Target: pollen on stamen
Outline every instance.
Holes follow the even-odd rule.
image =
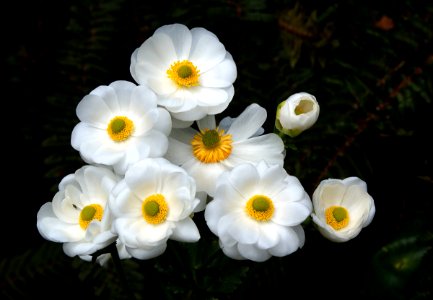
[[[168,214],[168,206],[164,196],[161,194],[153,194],[144,199],[142,206],[142,213],[143,217],[147,223],[153,224],[155,225],[163,223],[166,219]]]
[[[128,117],[124,116],[115,116],[110,122],[107,127],[107,132],[112,140],[116,142],[122,142],[127,140],[132,134],[134,129],[134,125],[133,123]]]
[[[92,204],[86,206],[81,210],[79,218],[79,224],[81,228],[85,230],[93,220],[96,220],[101,221],[103,216],[104,211],[101,205],[97,204]]]
[[[349,220],[349,214],[346,208],[339,206],[331,206],[325,210],[325,213],[326,223],[336,230],[340,230],[348,226]]]
[[[255,195],[249,199],[245,207],[246,213],[252,218],[257,221],[263,222],[268,221],[272,218],[274,211],[274,206],[272,201],[269,197],[262,195]]]
[[[176,84],[180,87],[185,87],[187,88],[199,85],[199,80],[200,72],[196,66],[192,62],[188,60],[184,60],[182,61],[178,61],[172,64],[166,72],[168,77]]]
[[[232,138],[230,134],[225,134],[224,130],[216,128],[217,129],[207,129],[203,130],[195,135],[192,140],[191,143],[193,154],[197,159],[203,163],[216,163],[224,160],[228,158],[231,153],[232,149]]]

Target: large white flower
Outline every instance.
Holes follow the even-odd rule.
[[[280,103],[277,110],[275,125],[276,128],[283,133],[293,137],[297,136],[305,130],[313,126],[317,120],[320,112],[320,107],[315,97],[309,93],[301,92],[292,95],[287,99]]]
[[[153,35],[132,53],[130,70],[132,76],[137,83],[148,85],[158,96],[158,104],[165,107],[171,113],[174,118],[185,121],[195,121],[209,114],[217,114],[226,109],[233,97],[234,93],[233,83],[237,75],[236,66],[231,55],[226,50],[224,46],[212,32],[200,27],[189,29],[184,25],[180,24],[164,25],[157,29]]]
[[[37,227],[41,235],[46,239],[54,242],[63,243],[64,252],[69,256],[78,256],[85,260],[90,260],[93,253],[105,247],[116,240],[117,236],[110,231],[112,218],[108,209],[107,203],[112,189],[120,179],[112,171],[105,167],[97,166],[83,166],[74,173],[68,175],[62,179],[59,185],[59,190],[55,195],[52,202],[48,202],[43,205],[38,212],[37,217]]]
[[[370,224],[375,214],[375,206],[373,198],[368,194],[366,183],[357,177],[350,177],[343,180],[337,179],[327,179],[322,181],[313,193],[313,203],[314,211],[312,214],[312,219],[323,236],[334,242],[345,242],[357,236],[363,228]]]
[[[310,215],[312,208],[311,201],[308,195],[297,178],[289,175],[281,165],[275,164],[268,164],[262,161],[257,164],[251,164],[247,163],[239,165],[229,172],[225,172],[218,178],[216,190],[214,199],[208,204],[205,210],[205,219],[211,231],[219,237],[220,246],[226,255],[235,259],[247,259],[260,262],[268,259],[272,256],[282,257],[290,254],[303,246],[305,239],[304,231],[300,224]]]
[[[166,249],[168,238],[185,242],[196,242],[200,237],[198,229],[190,216],[200,201],[196,196],[196,189],[194,179],[187,174],[185,170],[161,158],[149,158],[140,161],[131,166],[126,172],[124,180],[120,181],[113,191],[110,206],[115,217],[113,224],[113,229],[119,236],[120,241],[125,245],[126,249],[134,258],[147,259],[161,255]]]
[[[157,107],[156,95],[149,89],[144,86],[139,86],[127,81],[116,81],[107,86],[100,86],[92,91],[80,101],[76,109],[77,115],[81,122],[76,125],[72,132],[71,143],[74,148],[79,151],[83,159],[89,163],[113,166],[115,171],[120,174],[124,174],[128,166],[143,158],[164,156],[168,146],[168,135],[171,130],[171,119],[169,114],[165,109]]]
[[[195,178],[198,191],[204,191],[213,197],[215,190],[215,182],[220,174],[231,169],[240,163],[249,162],[257,162],[263,159],[268,162],[283,165],[284,161],[284,145],[280,137],[272,133],[260,135],[263,131],[261,127],[266,119],[266,110],[256,104],[251,104],[236,118],[224,118],[217,128],[214,116],[207,116],[197,122],[200,133],[193,128],[173,129],[170,139],[170,145],[166,155],[169,160],[185,168],[191,176]]]

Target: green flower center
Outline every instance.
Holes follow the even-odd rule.
[[[220,141],[220,137],[218,131],[216,130],[208,130],[203,134],[202,139],[202,141],[205,147],[209,149],[216,147]]]
[[[179,67],[177,71],[178,76],[182,78],[186,78],[190,77],[193,73],[193,71],[190,66],[186,65],[183,65]]]
[[[92,206],[86,206],[81,212],[81,219],[84,221],[89,221],[93,220],[93,218],[96,212],[96,208],[95,208]]]
[[[254,199],[252,204],[252,208],[257,211],[263,212],[268,210],[270,206],[269,200],[265,198],[261,197],[259,197]]]
[[[114,119],[111,123],[111,128],[113,133],[117,134],[121,132],[125,127],[126,126],[126,122],[122,119]]]
[[[340,222],[347,218],[347,210],[345,208],[341,207],[336,207],[332,212],[333,216],[337,222]]]
[[[149,201],[145,203],[144,207],[145,213],[149,216],[155,216],[159,211],[159,204],[155,201]]]

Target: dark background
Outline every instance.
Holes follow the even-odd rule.
[[[432,205],[433,199],[432,148],[433,3],[428,1],[302,1],[226,0],[196,1],[94,1],[78,0],[73,2],[65,1],[16,1],[1,8],[1,52],[2,115],[1,122],[3,187],[1,227],[0,294],[5,299],[48,298],[68,296],[101,299],[210,299],[275,298],[280,293],[284,299],[314,298],[381,299],[431,299],[433,282],[432,244],[433,238]],[[122,270],[110,264],[106,269],[65,256],[60,245],[43,239],[36,230],[36,214],[42,204],[52,200],[61,179],[83,165],[78,153],[70,146],[70,134],[77,121],[74,108],[82,98],[99,85],[107,85],[116,80],[133,80],[129,72],[130,56],[158,27],[176,22],[192,27],[204,27],[216,34],[233,57],[238,69],[234,99],[222,116],[237,116],[249,103],[257,102],[268,110],[268,118],[264,126],[267,132],[273,131],[275,111],[278,103],[294,93],[304,91],[316,96],[322,110],[316,125],[288,143],[286,170],[299,178],[310,196],[321,179],[357,176],[366,181],[377,208],[373,222],[354,239],[344,244],[332,243],[321,236],[311,224],[306,224],[306,244],[302,249],[284,258],[273,258],[263,263],[227,259],[218,248],[216,239],[206,227],[201,213],[194,216],[203,238],[196,244],[169,243],[167,251],[160,257],[146,261],[130,260],[122,261]]]

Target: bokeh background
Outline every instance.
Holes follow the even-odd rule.
[[[72,1],[11,1],[1,6],[1,83],[2,87],[1,116],[2,165],[0,293],[2,299],[73,297],[100,299],[302,299],[308,298],[381,299],[433,299],[433,178],[432,157],[433,2],[416,0],[382,1],[213,0],[203,1],[76,0]],[[286,170],[299,178],[310,196],[322,179],[357,176],[366,181],[377,208],[373,222],[355,239],[338,245],[323,238],[310,222],[305,224],[306,242],[303,248],[284,258],[273,258],[264,263],[230,260],[219,250],[216,239],[206,227],[202,213],[194,217],[203,237],[195,244],[169,243],[167,251],[160,257],[148,261],[130,260],[122,261],[122,270],[110,264],[106,268],[65,256],[60,245],[43,239],[36,230],[36,214],[41,205],[52,200],[61,179],[83,165],[78,153],[70,145],[70,134],[77,121],[74,108],[82,98],[99,85],[107,85],[116,80],[133,80],[129,72],[130,56],[159,26],[181,22],[189,27],[204,27],[216,34],[236,61],[238,71],[234,98],[227,110],[216,117],[236,116],[249,104],[255,102],[267,109],[268,117],[264,127],[267,132],[273,132],[277,104],[294,93],[304,91],[315,95],[322,109],[316,125],[290,142],[285,163]]]

